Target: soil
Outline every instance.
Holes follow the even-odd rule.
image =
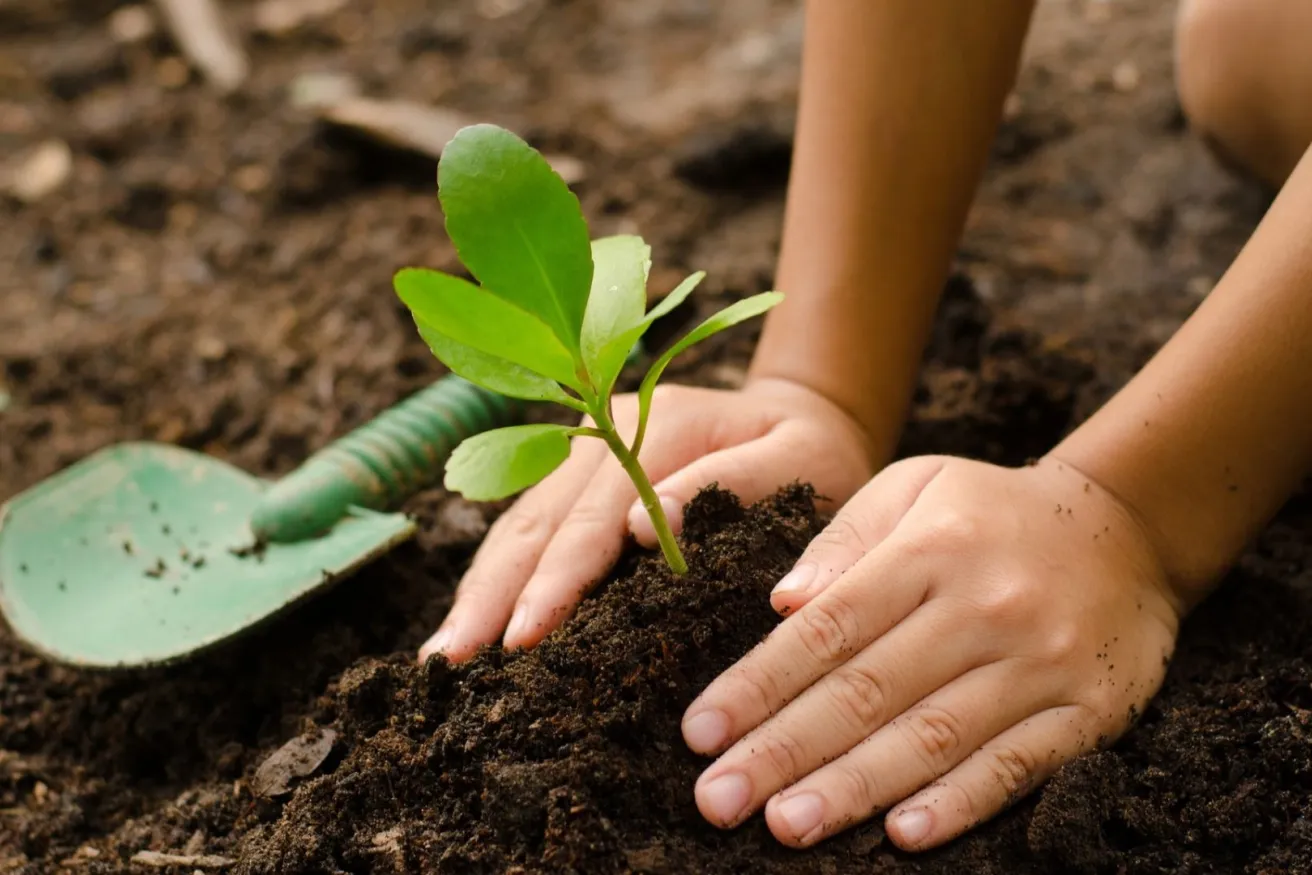
[[[1309,498],[1292,500],[1216,595],[1188,621],[1165,687],[1134,730],[1115,746],[1074,763],[1006,815],[933,855],[900,855],[871,823],[801,855],[775,845],[758,819],[731,834],[712,830],[697,817],[689,791],[700,764],[678,741],[677,718],[697,691],[776,623],[762,596],[817,527],[807,492],[798,486],[747,510],[717,491],[699,497],[687,532],[693,579],[673,585],[654,558],[631,552],[563,632],[529,655],[485,654],[467,667],[413,666],[412,653],[443,617],[460,572],[499,507],[476,507],[431,489],[406,505],[420,521],[420,537],[279,621],[192,662],[144,672],[88,673],[45,662],[0,630],[0,874],[229,871],[247,873],[539,872],[1312,873],[1312,591]],[[224,98],[183,65],[166,34],[117,43],[109,25],[119,0],[0,0],[0,165],[51,138],[71,147],[71,178],[35,203],[0,200],[0,500],[115,440],[158,439],[205,451],[259,474],[276,474],[441,373],[389,291],[390,273],[404,263],[456,268],[432,198],[433,163],[327,127],[288,104],[288,86],[303,72],[350,73],[371,96],[425,101],[520,130],[545,151],[581,161],[580,197],[597,234],[637,229],[655,245],[658,289],[699,268],[711,273],[694,306],[672,317],[660,334],[770,282],[786,176],[801,18],[793,0],[657,3],[650,0],[343,0],[282,34],[257,33],[257,3],[234,0],[223,7],[251,53],[251,78]],[[1045,0],[945,297],[902,451],[956,453],[1013,465],[1041,453],[1120,385],[1203,298],[1263,212],[1265,195],[1221,171],[1185,128],[1170,82],[1170,3]],[[722,387],[741,380],[754,329],[746,325],[677,360],[674,378]]]

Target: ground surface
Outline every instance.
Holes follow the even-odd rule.
[[[1115,748],[1068,767],[1036,798],[939,854],[907,859],[867,826],[802,857],[772,845],[758,822],[725,837],[700,824],[685,791],[697,769],[673,730],[684,703],[772,622],[759,598],[813,527],[803,501],[787,496],[742,523],[723,498],[705,501],[703,615],[681,609],[655,566],[630,559],[560,642],[522,659],[486,658],[471,670],[413,669],[407,657],[440,619],[484,519],[435,490],[411,502],[424,523],[420,537],[305,609],[209,657],[177,668],[133,675],[88,675],[36,659],[0,631],[0,873],[131,872],[140,850],[230,858],[241,872],[953,872],[1312,873],[1312,618],[1306,500],[1295,501],[1187,629],[1165,689],[1136,730]],[[228,4],[251,53],[253,75],[237,95],[219,99],[181,66],[167,37],[119,46],[108,24],[115,0],[0,0],[0,164],[53,137],[72,147],[71,179],[36,203],[0,202],[0,500],[112,441],[146,437],[204,450],[257,473],[275,474],[440,373],[389,293],[389,274],[403,263],[455,267],[432,198],[432,164],[327,131],[287,104],[287,85],[301,72],[349,71],[370,95],[424,100],[517,128],[545,149],[582,161],[581,200],[598,233],[635,228],[655,244],[658,287],[697,267],[711,272],[701,308],[768,284],[779,227],[800,22],[796,3],[747,0],[720,3],[577,0],[353,0],[280,36],[258,36],[253,3]],[[1133,372],[1207,292],[1261,214],[1262,194],[1222,174],[1185,130],[1170,84],[1171,3],[1046,1],[978,205],[972,214],[906,443],[907,452],[948,451],[1015,464],[1043,450]],[[272,802],[254,795],[258,768],[281,744],[319,726],[339,733],[316,778]],[[751,335],[738,332],[679,362],[678,378],[725,386],[740,379]],[[703,617],[742,616],[732,631]]]

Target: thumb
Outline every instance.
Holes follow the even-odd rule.
[[[801,476],[798,466],[790,457],[798,455],[798,448],[785,436],[773,432],[762,437],[705,455],[655,485],[655,490],[672,529],[677,534],[682,528],[683,509],[700,490],[713,483],[735,493],[745,504],[758,501]],[[630,507],[628,518],[629,529],[640,544],[653,549],[659,542],[647,511],[639,500]]]

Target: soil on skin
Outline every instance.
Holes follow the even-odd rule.
[[[0,875],[220,871],[255,873],[1092,873],[1312,873],[1312,654],[1311,501],[1293,500],[1214,597],[1188,621],[1163,692],[1119,744],[1074,763],[1006,815],[933,855],[899,855],[872,822],[802,855],[774,844],[758,817],[730,834],[702,823],[690,793],[701,763],[681,745],[677,719],[697,691],[777,623],[763,596],[818,526],[802,487],[746,510],[718,491],[699,498],[687,534],[693,576],[674,584],[653,557],[630,553],[563,632],[529,655],[486,654],[461,669],[411,659],[446,611],[458,576],[496,512],[429,489],[406,505],[420,520],[420,537],[275,623],[188,664],[142,672],[90,674],[40,660],[0,629]],[[119,0],[0,0],[0,165],[51,138],[66,141],[74,157],[69,180],[33,204],[0,198],[0,500],[115,440],[158,439],[205,451],[258,474],[277,474],[441,373],[389,290],[390,273],[406,263],[457,268],[433,201],[433,164],[327,128],[288,104],[288,86],[302,72],[347,72],[372,96],[420,100],[516,128],[545,151],[581,160],[580,199],[597,235],[637,230],[654,243],[657,290],[703,268],[710,278],[655,339],[770,282],[776,252],[795,94],[801,6],[792,0],[662,3],[651,0],[352,0],[326,5],[284,34],[258,34],[255,0],[222,4],[251,53],[251,79],[225,99],[187,71],[167,35],[118,44],[109,25]],[[1220,171],[1184,125],[1170,82],[1172,3],[1045,0],[949,284],[902,451],[953,453],[1014,465],[1040,454],[1126,380],[1206,294],[1262,213],[1264,194]],[[756,328],[747,325],[678,358],[671,377],[704,385],[739,383]],[[150,870],[130,859],[143,850],[198,858],[194,863]],[[287,743],[285,772],[271,785],[259,767]]]

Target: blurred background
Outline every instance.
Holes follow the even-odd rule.
[[[766,288],[771,281],[787,174],[802,28],[799,0],[272,0],[0,0],[0,500],[115,439],[148,438],[203,449],[257,473],[285,471],[322,443],[430,381],[440,371],[389,291],[392,272],[410,263],[456,269],[434,196],[436,156],[459,124],[488,120],[511,127],[549,155],[577,190],[596,233],[642,233],[655,245],[654,291],[664,291],[692,268],[709,271],[704,304]],[[967,311],[1035,329],[1040,346],[1064,349],[1093,369],[1073,391],[1082,410],[1127,376],[1205,294],[1262,209],[1257,194],[1222,175],[1187,133],[1171,87],[1170,34],[1174,4],[1163,0],[1042,0],[1022,76],[996,143],[989,175],[959,253],[957,290]],[[680,377],[721,385],[739,380],[752,338],[740,333],[681,363]],[[927,372],[924,404],[971,393],[974,353]]]
[[[442,146],[460,124],[486,120],[514,129],[543,151],[575,188],[595,234],[640,232],[654,245],[653,291],[659,295],[696,268],[710,275],[675,322],[770,286],[784,207],[802,34],[799,0],[0,0],[0,502],[104,445],[133,438],[170,442],[209,453],[256,474],[277,474],[442,373],[390,288],[399,266],[458,269],[435,198],[435,165]],[[946,290],[905,439],[904,452],[952,452],[1012,464],[1041,453],[1128,378],[1208,293],[1263,212],[1263,194],[1222,172],[1187,129],[1172,86],[1172,0],[1039,0],[1034,29]],[[35,657],[0,627],[0,873],[111,872],[145,847],[233,853],[261,817],[239,783],[278,745],[323,718],[340,674],[365,691],[376,657],[404,666],[444,614],[460,572],[498,507],[470,506],[433,488],[406,505],[420,520],[419,538],[273,626],[207,659],[146,675],[82,673]],[[1078,841],[1130,842],[1125,817],[1149,818],[1140,871],[1196,871],[1198,847],[1218,862],[1299,846],[1308,819],[1295,822],[1306,730],[1284,707],[1306,699],[1307,610],[1282,582],[1306,566],[1307,501],[1302,502],[1198,618],[1159,707],[1135,737],[1044,791],[1056,826],[1031,846],[1065,872]],[[679,358],[669,372],[677,380],[727,387],[741,381],[759,325],[745,324]],[[1023,811],[955,847],[951,871],[985,871],[966,860],[1006,861],[993,848],[1026,847]]]

